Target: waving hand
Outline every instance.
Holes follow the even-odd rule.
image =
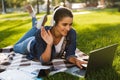
[[[46,31],[43,26],[41,29],[41,36],[42,38],[47,44],[52,46],[53,44],[53,38],[51,33],[50,30]]]

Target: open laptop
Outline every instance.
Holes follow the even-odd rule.
[[[112,67],[112,65],[114,57],[115,52],[117,48],[118,44],[112,44],[114,45],[110,45],[99,49],[94,50],[90,52],[89,58],[87,66],[85,64],[81,65],[85,68],[86,66],[86,69],[79,69],[78,67],[74,67],[70,68],[65,72],[67,72],[74,75],[81,77],[87,77],[88,73],[89,75],[91,71],[100,69],[108,67]]]

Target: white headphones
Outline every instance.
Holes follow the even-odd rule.
[[[51,24],[51,26],[54,26],[56,23],[54,19],[54,18],[56,11],[60,9],[61,8],[65,8],[61,6],[58,7],[58,8],[54,10],[52,17]]]

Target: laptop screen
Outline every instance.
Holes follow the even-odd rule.
[[[112,65],[114,57],[115,51],[118,45],[119,44],[115,44],[111,45],[98,49],[91,51],[89,56],[89,60],[87,66],[86,75],[90,73],[88,72],[94,71],[92,70],[96,70],[107,67],[112,67]]]

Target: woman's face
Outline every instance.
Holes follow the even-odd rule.
[[[63,36],[67,36],[67,34],[70,30],[72,28],[73,18],[69,17],[66,17],[62,18],[59,22],[58,20],[58,24],[56,26],[58,32]]]

